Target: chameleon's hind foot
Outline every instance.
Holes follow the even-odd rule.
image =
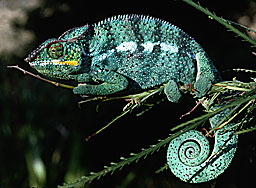
[[[203,97],[210,89],[213,83],[212,84],[213,80],[215,83],[216,81],[221,78],[216,78],[219,76],[214,76],[217,74],[215,68],[210,65],[212,64],[209,64],[209,60],[207,57],[206,53],[200,52],[196,54],[197,68],[197,72],[196,81],[194,85],[194,89],[196,90],[196,96],[199,98]]]
[[[194,87],[196,94],[197,97],[200,98],[206,95],[206,94],[210,89],[212,85],[212,84],[211,80],[208,77],[202,76],[195,82]]]

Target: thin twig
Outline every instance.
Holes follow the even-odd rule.
[[[222,123],[222,124],[215,128],[209,131],[209,133],[213,132],[214,131],[222,128],[229,123],[238,115],[244,110],[248,108],[247,107],[254,101],[252,100],[251,100],[243,107],[235,114],[226,121]]]
[[[203,99],[198,102],[196,102],[196,105],[188,112],[182,115],[181,115],[179,119],[181,119],[186,116],[193,112],[198,106],[204,102],[204,99]]]
[[[63,84],[53,81],[43,78],[38,75],[36,75],[19,67],[18,65],[13,65],[15,66],[7,66],[7,68],[8,68],[12,69],[10,68],[16,69],[21,71],[25,74],[27,74],[31,76],[41,80],[52,84],[58,87],[69,88],[67,89],[72,89],[75,87],[73,86],[68,85],[64,84]]]
[[[143,92],[139,94],[129,95],[130,98],[133,98],[131,99],[138,102],[133,103],[129,102],[128,104],[129,104],[133,105],[128,108],[129,109],[125,108],[127,105],[124,107],[124,111],[118,116],[116,117],[106,125],[91,135],[84,139],[87,141],[88,141],[93,137],[100,133],[102,131],[109,127],[111,125],[122,117],[130,112],[132,112],[132,110],[140,106],[145,100],[154,95],[157,93],[159,93],[163,90],[164,86],[165,85],[163,85],[159,87],[159,88]],[[125,97],[121,97],[113,98],[110,100],[115,99],[119,99],[123,98],[128,99],[126,95]]]

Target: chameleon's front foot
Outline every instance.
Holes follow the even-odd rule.
[[[174,102],[177,103],[181,97],[181,94],[178,87],[177,83],[173,80],[169,80],[165,87],[164,88],[164,93],[165,93],[167,97],[170,102]]]

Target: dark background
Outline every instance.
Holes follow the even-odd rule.
[[[11,27],[6,29],[4,24],[0,28],[0,37],[2,41],[7,41],[3,44],[4,50],[0,51],[0,187],[56,187],[64,182],[74,180],[83,175],[88,175],[90,171],[96,172],[103,169],[104,165],[119,161],[120,156],[126,157],[132,152],[136,153],[147,147],[168,136],[170,128],[180,123],[179,117],[191,109],[195,104],[188,95],[178,104],[173,104],[166,102],[156,106],[150,111],[140,117],[136,117],[135,113],[129,114],[86,143],[85,138],[99,129],[120,113],[126,101],[116,101],[100,104],[98,111],[96,109],[98,102],[83,104],[80,109],[77,103],[82,99],[78,96],[73,95],[71,90],[56,87],[45,82],[23,74],[17,70],[7,69],[7,65],[17,65],[35,73],[23,60],[30,52],[47,39],[57,37],[70,28],[83,25],[87,23],[91,24],[114,15],[132,13],[150,15],[173,23],[195,38],[205,49],[222,75],[225,80],[231,79],[235,76],[238,80],[247,81],[251,75],[229,71],[233,68],[240,68],[255,69],[255,56],[251,55],[253,49],[248,42],[242,42],[242,38],[236,38],[234,33],[228,32],[226,28],[192,7],[181,1],[148,1],[144,2],[120,1],[84,1],[50,0],[40,1],[35,5],[28,6],[29,0],[25,0],[18,3],[14,1],[0,1],[0,11],[7,9],[11,11],[17,11],[21,14],[8,21]],[[156,175],[156,170],[165,165],[166,161],[166,148],[162,148],[159,152],[115,172],[112,176],[108,175],[90,184],[89,187],[167,187],[211,187],[214,181],[196,185],[189,184],[182,182],[168,170]],[[256,147],[255,133],[240,136],[238,151],[230,167],[217,179],[215,187],[250,187],[254,184],[256,165]],[[255,4],[251,1],[241,1],[227,0],[225,1],[199,1],[202,5],[220,16],[237,22],[245,17],[248,25],[253,24]],[[43,170],[38,177],[32,169],[32,164],[38,164]],[[184,119],[184,121],[201,114],[201,107],[193,115]],[[2,13],[1,23],[5,23],[7,14]],[[26,39],[22,38],[24,32],[30,32]],[[4,36],[3,31],[8,33],[14,38]],[[15,44],[8,50],[9,43]]]

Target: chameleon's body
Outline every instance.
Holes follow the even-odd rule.
[[[197,42],[180,29],[164,21],[150,17],[138,15],[123,15],[110,18],[93,25],[87,25],[71,29],[64,33],[57,39],[49,39],[40,46],[25,59],[34,68],[39,72],[48,76],[61,79],[75,80],[81,83],[73,90],[75,94],[86,95],[102,95],[119,94],[131,92],[139,92],[143,90],[150,89],[166,83],[164,91],[168,99],[173,102],[178,102],[181,96],[179,88],[183,85],[187,84],[191,85],[194,90],[197,97],[203,97],[210,88],[212,84],[220,80],[220,75],[205,52]],[[179,175],[186,174],[189,170],[183,168]],[[223,171],[214,173],[214,178]],[[202,181],[207,181],[213,178],[207,177]]]

